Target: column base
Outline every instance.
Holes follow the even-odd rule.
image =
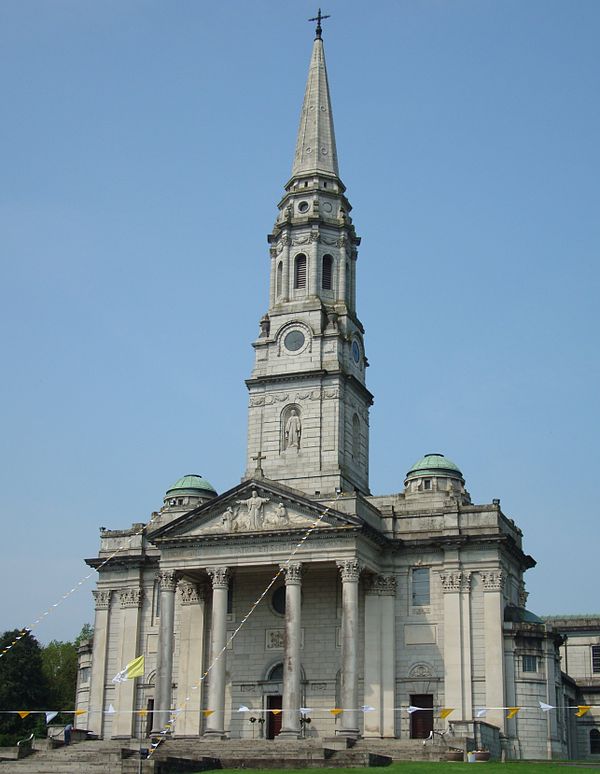
[[[283,730],[275,737],[275,741],[281,741],[298,740],[302,738],[300,731],[290,730]]]
[[[224,732],[213,730],[208,730],[203,733],[203,738],[217,739],[224,740],[228,738]]]

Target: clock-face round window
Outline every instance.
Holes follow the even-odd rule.
[[[294,329],[287,334],[284,339],[284,346],[288,351],[295,352],[302,348],[305,342],[305,337],[303,333],[299,329]]]
[[[355,362],[355,363],[359,363],[360,357],[360,348],[356,340],[355,339],[352,343],[352,355]]]
[[[309,203],[306,201],[302,201],[298,204],[298,208],[299,212],[304,213],[308,211],[309,207]]]

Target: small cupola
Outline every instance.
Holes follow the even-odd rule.
[[[428,453],[411,467],[406,475],[405,484],[405,496],[434,494],[448,496],[457,495],[469,497],[465,489],[465,480],[457,465],[441,453]]]
[[[174,483],[166,492],[164,500],[164,509],[173,510],[181,510],[188,511],[209,500],[217,496],[217,492],[208,481],[198,474],[187,474]]]

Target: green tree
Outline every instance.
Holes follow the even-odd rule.
[[[0,659],[0,711],[28,711],[49,709],[48,702],[50,698],[50,693],[42,662],[42,650],[36,639],[28,632],[7,652]],[[18,740],[26,737],[40,725],[40,715],[30,715],[22,720],[18,714],[0,714],[0,745],[14,745]],[[0,637],[0,652],[20,635],[21,630],[11,630],[3,633]]]
[[[77,649],[74,643],[53,640],[41,651],[43,672],[50,690],[51,708],[59,710],[69,711],[75,709],[75,702],[77,671]]]

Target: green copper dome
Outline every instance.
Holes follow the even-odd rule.
[[[442,454],[438,453],[427,454],[413,465],[407,473],[407,477],[427,475],[447,475],[460,476],[462,479],[462,474],[458,466]]]
[[[216,491],[209,482],[200,475],[196,474],[187,474],[174,483],[166,492],[166,496],[178,494],[186,494],[197,495],[202,492],[216,495]]]

